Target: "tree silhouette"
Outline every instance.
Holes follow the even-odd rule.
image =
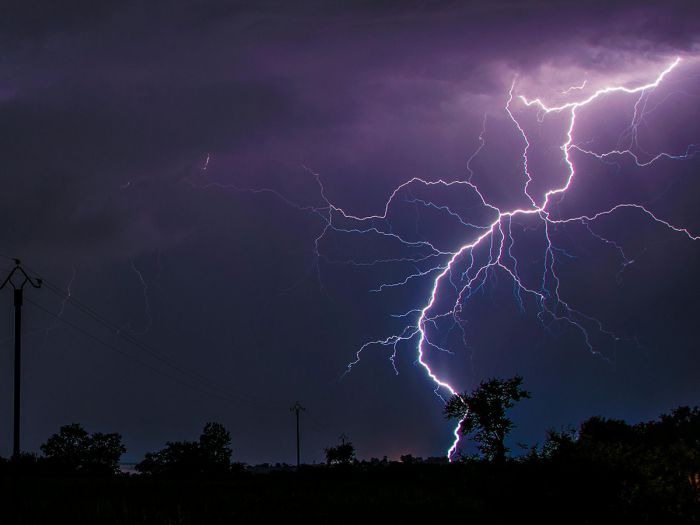
[[[231,456],[232,454],[230,434],[221,423],[209,422],[205,426],[199,440],[199,446],[202,460],[206,471],[211,472],[225,472],[229,470],[231,466]]]
[[[198,441],[167,442],[165,448],[155,453],[147,453],[144,459],[135,467],[138,472],[159,476],[168,476],[181,477],[205,475],[210,476],[222,475],[228,473],[231,469],[231,458],[232,452],[230,435],[223,425],[211,422],[206,424]]]
[[[330,447],[325,449],[326,461],[327,465],[349,464],[355,457],[355,449],[352,443],[348,441],[346,441],[335,447]]]
[[[77,473],[100,474],[115,474],[118,470],[118,462],[121,456],[126,450],[121,441],[121,436],[116,433],[107,434],[99,433],[90,434],[79,424],[75,423],[60,428],[59,433],[53,435],[40,447],[48,463],[54,471]]]
[[[460,419],[459,433],[463,436],[472,438],[479,443],[478,448],[486,458],[495,462],[503,462],[509,449],[505,445],[505,438],[512,429],[514,425],[506,415],[506,410],[512,407],[514,403],[525,398],[530,398],[530,393],[521,387],[523,379],[520,375],[506,380],[495,378],[482,381],[479,386],[470,393],[466,392],[452,396],[445,405],[444,412],[447,419]]]

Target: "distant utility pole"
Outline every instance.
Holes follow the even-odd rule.
[[[300,438],[299,419],[299,415],[300,411],[305,411],[305,408],[297,401],[289,410],[296,413],[296,454],[297,470],[299,469],[300,463]]]
[[[15,341],[14,366],[14,417],[13,440],[13,459],[19,459],[20,451],[20,396],[21,366],[21,310],[23,302],[23,288],[28,283],[35,288],[40,288],[42,283],[42,279],[32,279],[25,271],[22,267],[19,259],[14,259],[15,267],[13,268],[0,286],[0,290],[8,286],[12,286],[14,293],[15,323],[14,343]]]

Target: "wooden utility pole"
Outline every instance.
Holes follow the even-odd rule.
[[[20,454],[20,415],[21,405],[20,401],[21,387],[21,310],[23,302],[23,288],[28,283],[35,288],[40,288],[42,283],[42,279],[32,279],[25,271],[22,267],[19,259],[14,259],[15,266],[8,275],[0,286],[1,291],[7,284],[13,288],[15,316],[14,351],[14,396],[13,403],[14,407],[13,420],[14,424],[13,431],[13,453],[12,458],[18,461]]]
[[[297,470],[299,469],[300,463],[300,436],[299,419],[299,415],[300,411],[305,411],[305,408],[301,406],[298,400],[289,410],[295,412],[296,416],[296,456]]]

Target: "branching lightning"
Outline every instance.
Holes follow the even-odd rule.
[[[587,80],[585,80],[579,85],[570,87],[565,90],[561,91],[560,94],[565,95],[570,93],[574,91],[578,91],[582,90],[586,87],[587,83]]]
[[[538,307],[538,317],[545,327],[563,323],[578,332],[588,351],[598,354],[591,339],[592,331],[613,341],[620,340],[619,336],[605,328],[600,320],[579,310],[561,295],[557,260],[557,254],[569,255],[552,240],[553,227],[570,223],[580,223],[594,238],[618,251],[624,268],[634,263],[620,244],[596,232],[593,226],[598,219],[625,210],[636,212],[675,233],[696,241],[700,236],[659,216],[639,202],[621,202],[609,208],[573,217],[554,217],[551,208],[569,189],[578,173],[571,155],[573,151],[604,161],[616,157],[630,157],[638,167],[646,167],[658,161],[688,159],[698,154],[698,145],[691,144],[681,153],[638,154],[637,129],[644,116],[650,94],[682,61],[676,57],[652,81],[631,87],[616,85],[604,87],[584,96],[591,83],[587,80],[559,94],[583,96],[579,100],[558,105],[548,105],[542,99],[516,95],[516,81],[511,85],[504,110],[523,142],[521,153],[523,180],[522,194],[529,204],[523,208],[502,209],[488,201],[473,179],[472,161],[478,156],[485,144],[487,118],[485,114],[477,148],[468,159],[466,180],[427,180],[415,177],[397,186],[388,197],[380,214],[362,216],[355,215],[336,205],[328,198],[319,174],[305,167],[318,183],[322,205],[299,205],[273,189],[247,189],[220,183],[205,185],[255,193],[270,193],[297,209],[314,213],[322,220],[323,227],[314,241],[315,261],[369,266],[387,263],[410,263],[415,270],[393,281],[380,284],[372,291],[377,293],[428,278],[432,284],[424,305],[391,316],[396,319],[405,319],[407,324],[393,334],[363,343],[347,367],[346,374],[360,362],[363,352],[373,346],[389,347],[391,364],[398,375],[395,359],[400,345],[410,342],[417,353],[416,363],[421,366],[435,386],[435,393],[442,399],[458,393],[457,388],[431,368],[429,357],[435,352],[452,353],[439,339],[440,323],[448,322],[461,333],[466,342],[463,313],[464,306],[475,293],[487,285],[488,278],[497,272],[511,280],[519,308],[524,309],[524,298],[531,298]],[[611,151],[597,152],[574,141],[578,109],[591,105],[610,94],[638,97],[634,105],[634,114],[626,134],[627,139]],[[554,184],[538,196],[532,189],[534,180],[529,157],[531,142],[518,114],[537,110],[537,121],[541,123],[550,115],[564,115],[567,120],[564,142],[560,146],[565,172],[559,184]],[[455,248],[445,247],[436,242],[410,238],[392,227],[390,214],[398,203],[408,203],[447,215],[467,230],[465,243]],[[321,247],[324,239],[331,234],[376,236],[401,245],[406,251],[405,255],[363,260],[340,260],[325,255]],[[522,277],[513,249],[518,240],[512,227],[516,218],[529,218],[540,222],[543,232],[543,262],[537,283],[531,283]],[[474,221],[453,208],[414,195],[413,190],[432,188],[461,191],[477,201],[487,218]],[[446,454],[451,460],[459,447],[459,423],[454,430],[454,440]]]

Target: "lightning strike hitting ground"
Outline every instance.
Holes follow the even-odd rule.
[[[214,187],[274,195],[296,209],[316,214],[323,222],[323,227],[313,243],[316,261],[367,266],[389,263],[410,263],[418,270],[397,280],[380,284],[373,292],[380,292],[426,278],[433,280],[430,292],[423,305],[391,317],[409,320],[403,328],[384,338],[368,341],[357,350],[355,359],[347,365],[346,374],[359,363],[363,352],[372,345],[391,348],[390,362],[398,375],[395,359],[400,344],[414,341],[418,362],[435,386],[435,392],[441,399],[458,393],[458,389],[431,368],[428,356],[434,352],[453,354],[435,335],[441,332],[440,323],[447,321],[460,330],[466,344],[463,308],[472,296],[486,285],[489,275],[499,271],[512,280],[516,299],[521,310],[525,308],[524,299],[530,296],[538,306],[538,317],[545,327],[562,322],[580,333],[583,342],[591,353],[599,354],[591,340],[591,330],[615,342],[622,338],[604,327],[601,321],[577,309],[561,295],[555,254],[565,252],[552,241],[552,227],[569,223],[580,223],[596,239],[615,249],[621,256],[623,268],[634,263],[619,244],[595,232],[591,226],[596,220],[625,209],[637,212],[657,223],[692,240],[700,240],[700,236],[655,214],[641,203],[625,202],[588,214],[571,217],[553,217],[551,207],[568,191],[577,173],[570,152],[575,151],[602,160],[617,156],[629,156],[638,167],[645,167],[661,160],[689,159],[698,153],[697,145],[690,145],[680,154],[661,152],[644,161],[633,151],[637,146],[637,127],[643,118],[649,95],[682,61],[676,57],[652,81],[631,87],[616,85],[601,88],[576,101],[551,107],[541,99],[515,95],[516,81],[511,85],[504,110],[523,141],[521,159],[524,178],[522,192],[529,205],[521,208],[501,209],[489,201],[473,181],[474,173],[471,164],[486,144],[487,116],[483,121],[478,147],[467,161],[467,179],[454,181],[430,180],[415,177],[394,188],[379,214],[364,216],[355,215],[334,204],[327,196],[319,174],[305,167],[315,178],[324,206],[299,205],[275,190],[241,188],[232,184],[212,183],[200,187]],[[582,107],[591,105],[610,94],[637,96],[627,144],[601,154],[575,143],[577,112]],[[542,123],[550,115],[566,115],[567,125],[564,142],[559,146],[566,170],[561,184],[553,184],[538,196],[531,188],[534,178],[529,165],[530,139],[517,113],[537,110],[537,122]],[[446,214],[470,231],[466,242],[455,249],[447,249],[427,240],[410,240],[392,228],[390,214],[395,204],[407,202]],[[405,256],[380,258],[369,261],[340,260],[324,255],[321,244],[330,232],[351,235],[370,235],[401,244],[408,252]],[[517,241],[512,229],[513,218],[529,217],[540,222],[543,229],[543,264],[538,284],[531,284],[521,276],[517,259],[512,250]],[[412,190],[417,188],[428,189],[435,188],[461,191],[475,199],[491,218],[479,221],[469,220],[456,210],[413,195]],[[458,450],[460,436],[458,424],[454,430],[454,440],[446,453],[450,461]],[[560,95],[582,94],[591,83],[587,80],[564,91]]]
[[[448,261],[409,275],[400,281],[380,285],[376,290],[407,284],[411,280],[430,275],[434,278],[429,300],[422,308],[412,310],[404,315],[418,314],[415,323],[386,338],[367,342],[357,352],[356,359],[348,365],[348,371],[360,361],[361,353],[371,345],[392,346],[391,362],[393,366],[398,343],[417,339],[418,362],[436,386],[435,393],[442,398],[441,393],[453,395],[458,391],[444,378],[438,377],[427,361],[428,351],[450,352],[431,339],[430,328],[437,328],[437,321],[450,316],[461,330],[460,315],[464,304],[478,288],[485,285],[488,271],[500,269],[513,280],[522,309],[522,294],[534,297],[540,309],[539,316],[542,321],[567,323],[579,330],[588,349],[596,354],[588,334],[592,327],[616,341],[620,337],[604,329],[600,321],[577,310],[561,297],[554,255],[555,247],[550,236],[550,227],[555,224],[578,222],[585,225],[594,237],[615,247],[621,254],[625,266],[633,263],[619,245],[593,232],[589,224],[601,217],[625,208],[636,210],[660,224],[693,240],[700,237],[657,216],[641,204],[623,203],[591,215],[554,219],[550,214],[552,199],[568,190],[577,172],[570,156],[571,149],[600,158],[616,155],[629,155],[640,168],[662,159],[684,159],[695,155],[697,147],[691,144],[683,154],[660,153],[642,163],[632,150],[633,142],[627,148],[603,153],[594,153],[574,144],[574,134],[578,109],[612,93],[639,94],[631,127],[635,127],[642,117],[641,102],[681,61],[677,57],[651,82],[636,87],[612,86],[600,89],[582,100],[551,107],[539,99],[518,98],[526,108],[534,106],[539,110],[539,123],[550,113],[567,113],[569,122],[565,142],[560,146],[568,171],[564,185],[549,189],[540,199],[528,191],[533,179],[528,164],[530,140],[512,110],[515,81],[511,87],[505,110],[521,135],[525,145],[522,152],[522,161],[525,179],[523,191],[532,207],[509,210],[502,210],[488,203],[476,185],[471,182],[473,174],[470,164],[483,148],[486,120],[479,136],[480,145],[467,162],[468,177],[466,181],[431,181],[415,178],[397,187],[389,197],[382,214],[363,217],[354,216],[328,202],[328,221],[323,236],[329,228],[348,233],[366,233],[372,231],[381,235],[393,235],[375,228],[334,228],[334,214],[363,223],[387,219],[390,207],[402,190],[414,184],[427,186],[440,185],[447,187],[461,185],[473,191],[484,205],[497,214],[492,222],[481,226],[468,223],[449,209],[445,210],[467,225],[484,231],[449,255]],[[541,284],[538,288],[526,285],[518,273],[517,262],[511,251],[515,241],[511,229],[512,217],[531,215],[541,220],[544,226],[546,245]],[[454,274],[460,275],[457,297],[449,308],[439,306],[441,288],[447,280],[455,287]],[[487,260],[476,263],[475,250],[486,242],[490,243]],[[447,254],[426,241],[423,245],[430,252],[418,261]],[[454,431],[455,439],[446,454],[451,460],[459,444],[459,423]],[[585,82],[565,92],[585,89]],[[408,247],[415,247],[418,243],[400,240]],[[469,265],[465,271],[457,271],[466,261]],[[419,201],[426,206],[438,207],[434,203]]]

